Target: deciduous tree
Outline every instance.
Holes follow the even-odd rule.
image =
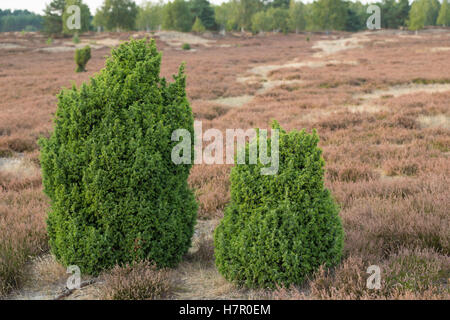
[[[134,30],[136,23],[136,19],[138,12],[138,8],[134,1],[130,0],[105,0],[101,9],[96,13],[101,16],[97,19],[104,23],[104,27],[108,30],[118,31],[125,30]]]
[[[448,2],[448,0],[443,0],[443,2],[440,9],[439,15],[437,20],[437,24],[439,25],[446,26],[450,26],[450,10]]]

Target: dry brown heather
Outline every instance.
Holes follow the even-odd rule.
[[[286,130],[317,128],[326,161],[326,183],[339,203],[346,234],[345,257],[335,270],[320,270],[304,287],[279,290],[273,293],[235,288],[218,274],[213,263],[212,233],[229,199],[229,165],[195,165],[189,180],[200,202],[199,219],[194,246],[183,263],[170,274],[176,284],[169,293],[165,274],[160,277],[150,269],[138,280],[161,285],[164,293],[176,298],[210,298],[353,299],[446,299],[450,298],[448,284],[450,276],[449,218],[450,198],[449,194],[450,172],[450,30],[415,34],[389,32],[352,34],[310,35],[311,41],[306,41],[306,35],[226,36],[204,44],[193,44],[190,52],[180,50],[180,45],[166,42],[163,36],[156,36],[158,46],[163,52],[162,74],[168,77],[176,71],[181,61],[187,63],[188,85],[187,92],[197,120],[203,120],[203,128],[267,128],[272,119],[277,119]],[[56,263],[27,262],[30,256],[38,256],[48,252],[44,221],[49,202],[43,195],[39,170],[37,137],[49,134],[56,105],[56,93],[73,82],[79,85],[101,69],[112,45],[129,38],[130,34],[91,35],[82,38],[83,44],[90,43],[94,48],[86,73],[74,73],[73,46],[69,40],[56,40],[50,47],[44,43],[46,39],[35,34],[0,34],[0,294],[21,286],[30,275],[29,269],[48,270],[49,275],[38,277],[53,283],[52,276],[64,280],[64,275]],[[382,289],[377,291],[366,289],[367,268],[370,264],[382,267]],[[121,282],[113,277],[127,272],[116,269],[108,280],[118,288],[124,286],[131,292],[142,289],[130,287],[136,277]],[[114,296],[103,291],[109,286],[103,286],[102,293],[77,294],[77,298]],[[36,284],[24,286],[20,294],[26,298],[28,291],[39,291]]]

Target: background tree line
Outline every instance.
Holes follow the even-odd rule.
[[[104,0],[103,4],[92,17],[88,6],[81,0],[54,0],[46,7],[43,18],[26,10],[10,11],[0,11],[0,31],[41,30],[50,35],[71,35],[75,33],[63,23],[67,18],[66,8],[71,5],[79,5],[81,9],[81,33],[90,30],[118,31],[135,30],[149,31],[162,29],[169,30],[202,32],[207,30],[214,31],[225,30],[223,31],[280,32],[323,31],[335,30],[357,31],[366,29],[366,20],[371,15],[367,13],[368,5],[357,1],[331,0],[317,0],[308,4],[294,0],[230,0],[219,5],[213,5],[207,0],[174,0],[165,3],[161,0],[157,2],[144,1],[138,6],[134,0]],[[412,30],[417,30],[427,26],[450,26],[450,8],[447,0],[416,0],[410,5],[409,0],[383,0],[376,3],[381,9],[381,28],[396,29],[400,27],[406,27]]]
[[[0,32],[22,31],[36,31],[41,29],[42,25],[42,16],[36,14],[25,10],[16,10],[12,11],[8,9],[8,10],[0,10]]]

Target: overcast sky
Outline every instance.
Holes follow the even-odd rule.
[[[52,1],[50,0],[0,0],[0,9],[26,9],[33,12],[37,13],[42,14],[43,11],[46,5]],[[100,7],[104,0],[84,0],[83,2],[87,4],[90,8],[91,14],[95,14],[96,9]],[[228,0],[211,0],[209,1],[215,4],[219,4]],[[363,0],[360,2],[364,3],[371,2],[375,2],[375,0]],[[136,3],[140,4],[143,0],[137,0]],[[313,0],[303,0],[303,2],[310,2]],[[165,0],[166,3],[169,0]]]

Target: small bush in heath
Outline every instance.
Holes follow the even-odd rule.
[[[72,39],[73,43],[78,44],[80,43],[80,40],[78,34],[75,34]]]
[[[76,49],[75,54],[75,61],[77,65],[76,72],[85,72],[86,70],[86,65],[89,60],[90,60],[91,56],[91,48],[88,46],[85,47],[80,49]]]
[[[309,134],[304,130],[285,133],[275,121],[272,128],[280,130],[279,143],[279,172],[274,175],[261,175],[262,164],[238,164],[231,171],[231,202],[225,211],[223,219],[215,232],[215,253],[217,269],[227,280],[251,287],[271,287],[303,283],[306,277],[322,265],[329,267],[338,264],[342,255],[344,234],[341,221],[338,215],[339,209],[328,190],[324,186],[324,162],[321,149],[317,146],[319,138],[316,132]],[[249,159],[249,144],[246,146],[246,159]]]
[[[196,17],[194,24],[192,27],[192,31],[197,33],[201,33],[206,31],[206,30],[202,22],[199,18],[200,17]]]

